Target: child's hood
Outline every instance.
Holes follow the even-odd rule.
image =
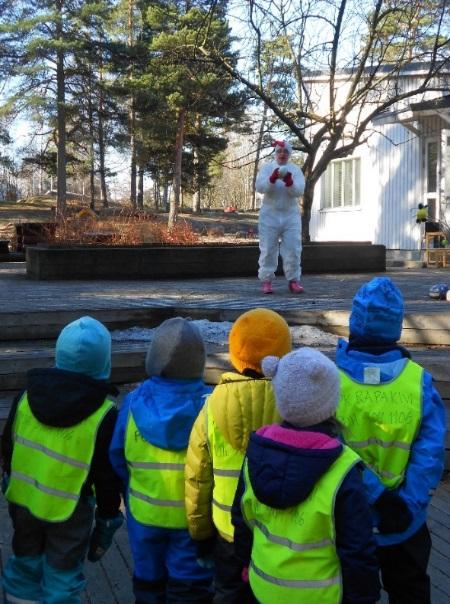
[[[116,395],[118,391],[115,387],[107,382],[93,379],[82,374],[54,368],[30,370],[27,375],[27,395],[31,411],[38,421],[49,426],[60,427],[66,427],[74,425],[87,418],[101,406],[108,395]]]
[[[400,374],[410,356],[409,352],[399,345],[357,348],[351,343],[343,339],[339,339],[336,351],[336,365],[350,375],[353,379],[363,383],[364,381],[364,371],[366,367],[374,366],[379,368],[380,372],[380,379],[381,383],[392,380]]]
[[[308,497],[318,480],[323,476],[338,457],[342,450],[342,444],[335,438],[323,432],[286,427],[275,424],[261,428],[251,435],[247,453],[249,477],[253,489],[258,500],[271,507],[279,509],[284,509],[300,503]]]
[[[145,381],[134,391],[129,396],[130,409],[139,431],[143,438],[155,446],[170,450],[183,450],[187,447],[192,426],[200,411],[205,401],[205,397],[211,392],[212,388],[205,385],[202,379],[186,380],[154,377]]]

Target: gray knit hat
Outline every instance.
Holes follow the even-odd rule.
[[[180,317],[165,320],[155,331],[146,356],[145,366],[148,377],[159,376],[180,379],[192,379],[202,377],[205,364],[205,348],[203,339],[199,330],[193,323]]]
[[[305,347],[294,351],[281,358],[270,356],[264,358],[262,362],[262,368],[265,375],[272,379],[277,408],[282,418],[295,426],[305,427],[317,424],[334,416],[339,401],[340,391],[340,377],[336,365],[322,353],[312,348]]]

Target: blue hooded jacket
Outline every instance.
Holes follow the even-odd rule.
[[[205,397],[212,391],[212,387],[205,385],[202,379],[177,379],[158,377],[153,377],[146,380],[133,391],[127,395],[120,411],[110,449],[110,459],[114,469],[123,481],[124,485],[128,485],[128,470],[124,453],[125,435],[129,410],[131,412],[142,437],[154,446],[169,450],[179,451],[187,448],[190,434],[193,424],[205,401]]]
[[[397,344],[401,335],[404,312],[403,296],[393,281],[386,277],[375,277],[360,288],[353,299],[349,325],[350,337],[348,342],[339,339],[336,356],[336,364],[354,380],[364,384],[364,367],[377,367],[380,371],[380,383],[385,383],[395,379],[401,372],[410,355],[406,349]],[[377,534],[377,541],[380,546],[386,546],[404,542],[417,532],[426,520],[427,506],[442,474],[444,464],[445,410],[440,395],[434,387],[431,374],[424,371],[422,383],[422,415],[420,428],[412,447],[404,481],[395,491],[407,504],[413,519],[406,531],[399,533]],[[386,488],[374,472],[366,467],[363,477],[366,493],[372,507],[374,527],[378,527],[379,518],[373,505]]]
[[[396,491],[406,502],[412,514],[413,519],[407,530],[401,533],[381,534],[376,535],[379,546],[385,546],[400,543],[410,538],[426,521],[427,508],[432,495],[442,475],[444,464],[445,412],[443,402],[433,383],[433,378],[429,372],[424,371],[422,385],[422,418],[419,431],[413,443],[404,481]],[[393,380],[400,374],[410,354],[400,346],[392,345],[385,347],[375,346],[371,348],[340,339],[337,346],[336,365],[356,381],[364,383],[364,367],[375,366],[380,369],[380,379],[381,383]],[[366,467],[363,477],[367,498],[372,506],[386,488],[375,473]],[[374,527],[378,522],[378,516],[372,507]]]

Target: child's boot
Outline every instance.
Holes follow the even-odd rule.
[[[262,293],[265,294],[272,294],[273,292],[272,285],[270,281],[266,281],[262,282]]]
[[[289,289],[291,293],[298,294],[303,293],[304,290],[300,283],[296,280],[294,279],[289,281]]]

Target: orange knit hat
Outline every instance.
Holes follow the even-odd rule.
[[[234,323],[229,335],[229,352],[231,362],[238,372],[243,373],[246,368],[262,373],[261,362],[265,356],[274,355],[280,358],[292,350],[292,341],[290,331],[287,323],[279,314],[271,310],[262,308],[256,308],[242,314]]]

